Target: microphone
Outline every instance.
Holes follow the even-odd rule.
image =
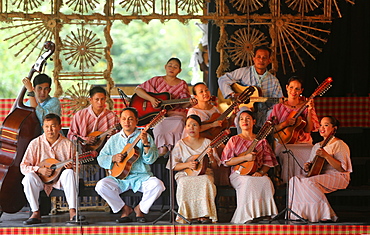
[[[79,141],[82,145],[86,145],[85,139],[84,141],[81,137],[80,137],[76,135],[73,136],[76,137],[77,141]]]

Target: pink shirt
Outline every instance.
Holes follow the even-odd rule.
[[[222,153],[221,162],[226,166],[225,162],[230,160],[233,156],[234,158],[243,152],[247,151],[249,147],[253,141],[246,140],[238,135],[231,137],[227,143]],[[257,144],[254,150],[256,153],[257,169],[261,168],[264,165],[271,167],[278,165],[275,155],[272,150],[266,139],[261,139]],[[234,170],[232,167],[232,173]]]
[[[167,92],[171,94],[171,99],[181,99],[190,98],[190,94],[187,83],[183,80],[178,84],[172,86],[166,83],[163,77],[164,76],[157,76],[150,79],[142,84],[137,87],[139,87],[143,89],[147,92],[158,93]],[[185,112],[187,112],[187,110],[178,106],[171,110]]]
[[[106,109],[98,116],[96,116],[92,109],[91,104],[90,106],[77,112],[73,117],[69,131],[67,137],[71,140],[73,140],[75,135],[85,140],[87,139],[86,137],[91,133],[95,131],[99,131],[103,132],[114,126],[119,123],[119,119],[117,115],[112,111]]]

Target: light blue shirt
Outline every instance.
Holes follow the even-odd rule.
[[[153,174],[151,171],[150,164],[152,164],[157,160],[158,156],[158,150],[156,146],[152,137],[148,134],[148,140],[151,145],[149,151],[145,155],[143,144],[141,140],[135,145],[139,151],[139,157],[137,161],[133,164],[130,172],[128,176],[123,180],[110,176],[106,176],[115,180],[118,184],[120,188],[123,192],[131,188],[135,193],[140,188],[143,182],[149,179]],[[128,143],[131,143],[140,135],[141,131],[137,129],[129,136],[126,136],[122,130],[109,138],[107,142],[102,149],[97,159],[98,163],[102,168],[110,170],[113,166],[112,158],[115,154],[123,152],[122,151]]]
[[[36,109],[36,113],[42,128],[43,122],[43,117],[50,113],[54,113],[60,116],[61,118],[61,105],[59,99],[55,97],[52,97],[48,96],[48,98],[43,102],[38,104],[35,109]],[[25,104],[25,105],[30,106],[30,101],[28,100]]]

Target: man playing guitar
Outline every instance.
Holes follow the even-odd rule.
[[[267,70],[267,66],[271,63],[271,55],[272,51],[267,47],[262,46],[254,48],[254,55],[253,59],[254,65],[247,67],[243,67],[235,70],[231,72],[225,74],[218,79],[219,87],[224,97],[234,99],[240,94],[235,93],[231,87],[235,83],[245,86],[256,86],[260,88],[262,92],[262,96],[279,98],[283,96],[281,87],[278,79],[272,74]],[[264,124],[268,115],[267,113],[271,108],[273,104],[267,103],[259,103],[258,106],[257,118],[258,122],[256,125],[260,127]]]

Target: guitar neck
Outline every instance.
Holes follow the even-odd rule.
[[[238,102],[234,101],[236,102],[233,102],[219,117],[215,120],[218,121],[223,120],[233,111],[235,106],[238,105]]]
[[[185,98],[187,99],[175,99],[167,100],[163,100],[161,103],[162,107],[164,105],[181,104],[190,102],[190,98]]]
[[[280,99],[281,98],[267,97],[250,97],[250,102],[262,102],[275,103],[279,103]]]

